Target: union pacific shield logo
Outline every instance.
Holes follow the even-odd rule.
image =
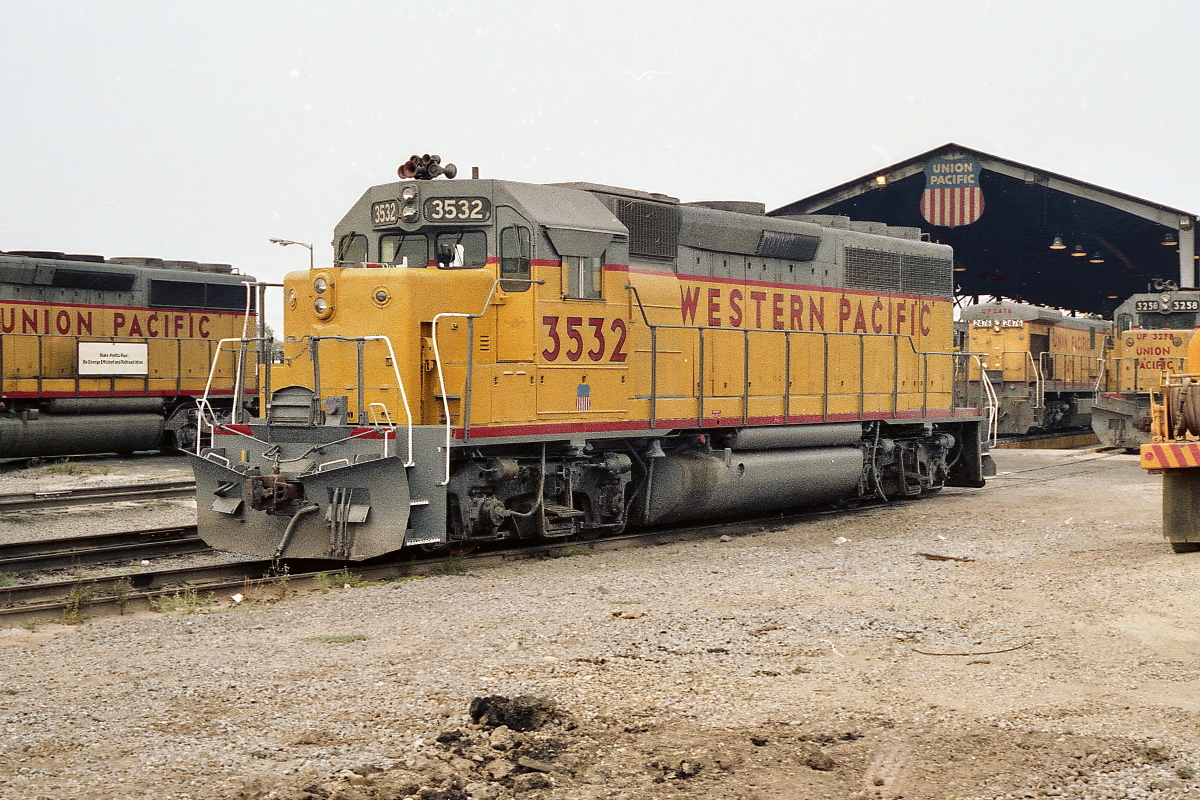
[[[979,180],[982,171],[979,162],[970,157],[934,159],[925,166],[926,186],[921,199],[922,216],[930,223],[937,226],[953,227],[970,224],[978,220],[984,210],[984,199]]]

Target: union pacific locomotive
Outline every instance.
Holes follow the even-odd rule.
[[[235,403],[236,368],[224,363],[211,378],[209,372],[220,340],[246,336],[257,300],[245,285],[254,279],[236,274],[229,265],[142,258],[115,258],[47,252],[0,252],[0,459],[154,449],[160,447],[195,448],[198,421],[197,402],[209,386],[213,412],[228,412]],[[254,401],[258,391],[251,380],[241,392],[241,401]],[[258,368],[252,359],[245,369],[252,376]]]
[[[1091,421],[1092,407],[1104,368],[1104,358],[1113,327],[1109,321],[1083,316],[1065,316],[1061,310],[1011,301],[1000,301],[968,305],[961,310],[960,321],[963,348],[980,357],[970,365],[973,384],[981,380],[981,369],[996,397],[997,413],[993,431],[999,435],[1018,435],[1088,426]]]
[[[1115,331],[1113,346],[1106,355],[1105,370],[1093,411],[1092,427],[1101,443],[1113,447],[1134,449],[1151,441],[1151,392],[1159,389],[1164,374],[1182,372],[1192,336],[1200,319],[1200,290],[1180,289],[1171,281],[1157,281],[1144,293],[1136,294],[1123,301],[1114,313]]]
[[[213,547],[260,556],[365,559],[417,545],[462,547],[503,539],[604,535],[642,525],[878,497],[915,497],[947,486],[981,486],[990,461],[981,442],[983,414],[970,394],[965,355],[953,351],[951,248],[922,241],[919,231],[834,218],[769,218],[758,203],[685,203],[661,194],[583,183],[537,185],[501,180],[430,180],[453,169],[435,157],[415,158],[400,168],[400,181],[369,188],[335,228],[335,264],[288,275],[284,287],[285,358],[262,377],[261,416],[212,424],[213,445],[194,454],[200,533]],[[229,343],[224,358],[249,344]]]

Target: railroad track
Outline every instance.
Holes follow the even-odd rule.
[[[0,574],[19,574],[35,571],[55,571],[129,560],[141,560],[198,553],[212,550],[198,536],[196,525],[100,534],[86,536],[4,544],[0,545]]]
[[[592,552],[607,552],[632,547],[655,546],[716,538],[724,534],[747,535],[832,514],[862,513],[884,507],[880,502],[851,509],[826,510],[740,522],[726,522],[629,533],[587,541],[571,540],[468,553],[461,556],[419,553],[400,561],[351,563],[293,559],[282,561],[283,578],[272,574],[271,560],[251,560],[203,566],[136,572],[0,587],[0,618],[7,618],[6,624],[35,617],[45,620],[114,608],[147,607],[159,597],[186,594],[202,599],[215,595],[242,592],[286,580],[300,583],[314,580],[323,572],[332,582],[344,568],[358,581],[385,581],[408,577],[459,573],[484,569],[512,561],[562,557]]]
[[[854,508],[840,508],[735,522],[728,521],[628,533],[589,541],[571,540],[496,550],[482,550],[457,556],[422,554],[380,563],[363,562],[350,564],[307,560],[284,560],[284,578],[271,575],[271,561],[253,560],[204,566],[55,581],[0,588],[0,615],[8,624],[33,617],[44,619],[110,608],[146,607],[157,598],[186,592],[200,598],[251,589],[285,580],[298,583],[314,580],[322,573],[335,582],[338,572],[346,568],[356,581],[384,581],[417,576],[471,572],[509,562],[614,551],[632,547],[658,546],[711,539],[724,535],[745,536],[812,521],[825,516],[868,513],[913,502],[931,502],[917,499],[867,503]],[[1116,467],[1078,464],[1074,469],[1045,471],[1036,479],[1043,482],[1072,477],[1089,470]],[[940,496],[949,499],[968,497],[974,492],[1002,489],[1010,483],[1001,481],[979,490],[945,488]],[[1084,461],[1107,461],[1108,454],[1097,454]],[[1034,472],[1045,469],[1039,467],[1019,471]]]
[[[195,493],[195,483],[193,479],[162,482],[72,489],[59,491],[0,494],[0,514],[47,510],[74,506],[143,500],[154,500],[193,497]]]

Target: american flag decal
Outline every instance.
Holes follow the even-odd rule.
[[[576,405],[577,411],[590,411],[590,385],[580,383],[577,388]]]
[[[926,186],[921,198],[921,212],[925,220],[936,226],[953,227],[970,224],[978,220],[984,211],[984,199],[979,180],[982,169],[978,161],[969,157],[935,159],[925,166]]]

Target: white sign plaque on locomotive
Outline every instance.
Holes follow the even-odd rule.
[[[122,343],[78,342],[78,375],[148,375],[148,345],[144,343]]]

